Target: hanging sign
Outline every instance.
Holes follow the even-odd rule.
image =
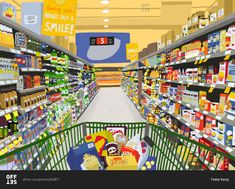
[[[126,56],[127,56],[126,58],[127,60],[136,61],[138,60],[138,44],[136,43],[130,43],[126,44]]]
[[[50,36],[68,36],[75,35],[76,14],[77,8],[77,0],[44,0],[43,17],[42,30],[42,34]]]

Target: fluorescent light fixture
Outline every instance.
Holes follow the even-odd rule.
[[[109,22],[109,20],[110,19],[106,18],[102,21],[107,22]]]
[[[104,9],[103,11],[102,9],[102,13],[106,14],[110,12],[108,9]]]
[[[109,26],[108,25],[104,25],[104,28],[108,28]]]
[[[100,0],[101,4],[106,4],[104,5],[109,4],[109,0],[101,0],[101,2]]]

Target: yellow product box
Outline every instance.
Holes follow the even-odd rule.
[[[217,0],[217,12],[218,20],[221,20],[232,13],[234,10],[233,11],[233,6],[235,6],[234,3],[235,5],[235,0]]]
[[[218,2],[217,1],[213,3],[208,9],[209,22],[210,24],[216,22],[218,19],[217,11],[218,9]]]
[[[138,164],[136,160],[135,156],[106,156],[106,162],[107,166],[106,170],[137,170],[138,166]]]
[[[167,34],[163,34],[162,36],[161,34],[161,48],[162,48],[166,47],[167,43]]]
[[[102,131],[89,135],[85,137],[85,142],[90,143],[88,142],[92,142],[94,143],[98,153],[101,156],[106,156],[107,154],[106,144],[111,143],[109,142],[114,142],[114,139],[112,133],[108,131],[104,130],[105,131]]]
[[[182,26],[180,26],[174,29],[174,33],[175,39],[174,37],[175,41],[181,39],[182,37]]]
[[[174,41],[174,30],[169,30],[171,31],[168,31],[166,35],[167,45],[169,45],[173,43]]]

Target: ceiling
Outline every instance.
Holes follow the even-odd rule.
[[[193,13],[199,10],[206,10],[208,6],[212,4],[215,0],[109,0],[109,4],[106,5],[101,3],[101,0],[78,0],[77,8],[77,30],[101,30],[105,29],[104,25],[108,25],[108,29],[157,29],[161,30],[168,29],[172,29],[179,25],[183,25],[188,17]],[[13,4],[17,7],[18,13],[20,12],[21,8],[20,6],[22,2],[43,2],[43,0],[6,0]],[[110,12],[107,14],[102,13],[103,9],[108,9]],[[105,23],[104,20],[105,18],[109,18],[109,22]],[[20,21],[20,13],[18,17]]]
[[[83,32],[129,32],[131,37],[131,42],[138,43],[140,51],[150,43],[160,40],[162,34],[164,34],[171,29],[173,29],[178,26],[186,24],[187,18],[192,14],[200,10],[205,10],[216,0],[109,0],[109,4],[105,5],[100,2],[102,0],[78,0],[77,9],[77,18],[76,33]],[[43,0],[1,0],[10,3],[16,6],[17,10],[17,22],[21,24],[21,2],[43,2]],[[69,36],[69,42],[75,43],[75,36]],[[108,15],[101,12],[105,9],[110,9]],[[103,21],[108,18],[110,22],[105,22]],[[106,24],[108,27],[104,28]]]

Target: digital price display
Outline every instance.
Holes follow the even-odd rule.
[[[91,37],[90,40],[90,46],[103,45],[114,45],[114,37]]]

